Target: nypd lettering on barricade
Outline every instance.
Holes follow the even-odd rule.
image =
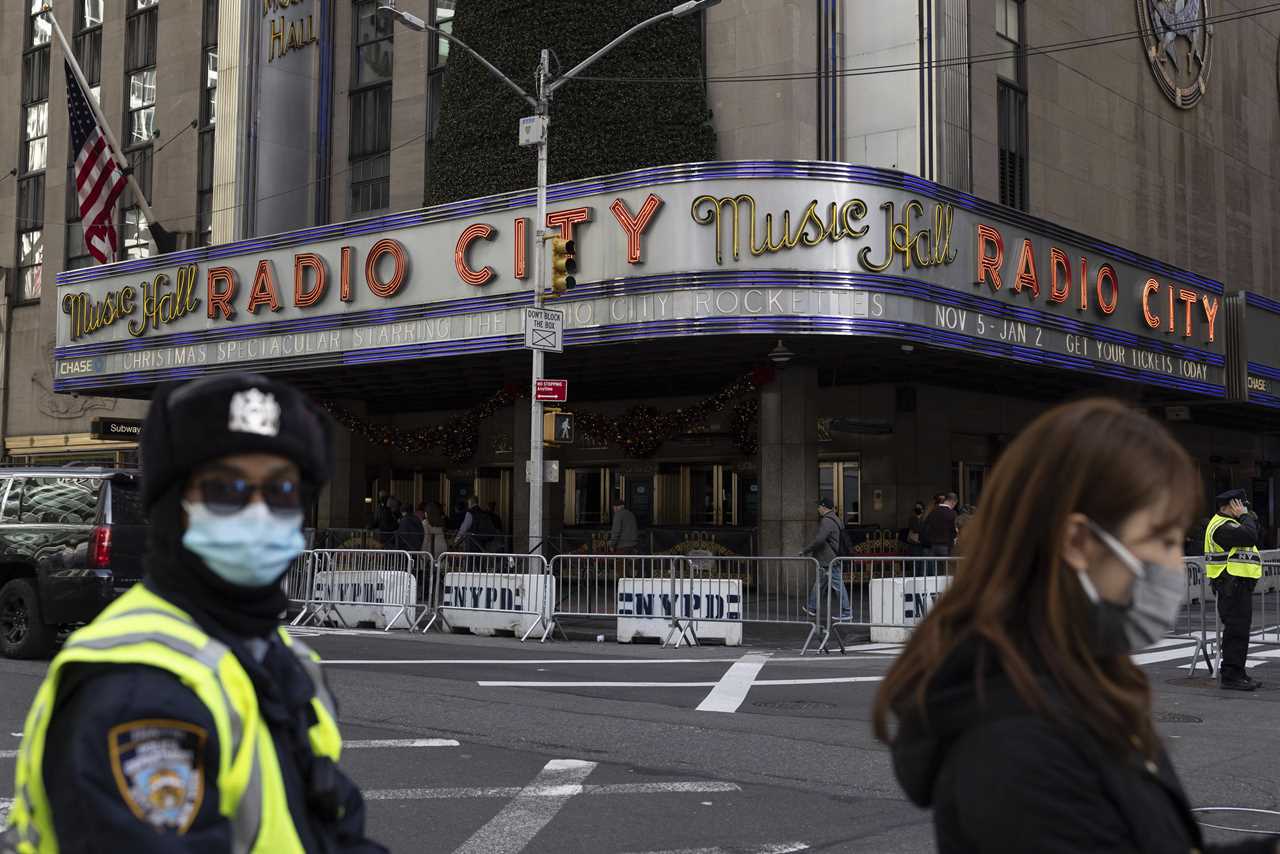
[[[450,629],[468,629],[477,634],[491,635],[497,630],[511,631],[522,637],[547,619],[550,605],[555,595],[555,579],[544,573],[445,572],[443,580],[441,615]]]
[[[951,577],[944,575],[899,578],[883,578],[871,580],[869,586],[871,629],[871,641],[877,643],[893,643],[904,642],[908,639],[911,627],[917,624],[925,617],[937,598],[948,587]]]
[[[627,643],[638,637],[665,639],[670,634],[672,618],[690,624],[697,639],[719,639],[729,646],[742,645],[743,583],[738,579],[681,579],[621,578],[618,582],[618,642]]]
[[[417,581],[413,573],[405,571],[332,571],[322,570],[314,574],[311,589],[311,603],[315,605],[317,614],[321,619],[336,618],[337,622],[350,626],[365,624],[384,629],[397,627],[402,621],[408,628],[415,618],[414,605],[417,601]]]

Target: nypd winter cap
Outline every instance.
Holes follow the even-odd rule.
[[[269,453],[284,457],[297,464],[306,482],[318,486],[330,479],[332,464],[332,422],[328,415],[294,387],[258,374],[234,373],[178,384],[164,384],[155,391],[140,439],[144,504],[148,509],[174,485],[183,483],[198,467],[224,456],[249,453]]]

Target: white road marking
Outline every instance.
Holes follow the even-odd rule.
[[[16,758],[19,752],[18,750],[4,750],[0,752],[0,759],[9,759]]]
[[[525,849],[536,835],[546,826],[572,797],[582,793],[582,783],[595,767],[597,763],[581,760],[561,759],[548,762],[530,786],[526,787],[496,816],[474,834],[456,850],[454,854],[517,854]]]
[[[328,665],[386,664],[443,665],[469,666],[474,665],[595,665],[648,664],[708,664],[737,662],[739,658],[673,659],[653,659],[454,659],[387,659],[371,660],[367,659],[349,660],[326,659],[321,662]],[[772,659],[785,661],[816,660],[813,656],[806,658]]]
[[[651,688],[674,687],[713,687],[720,683],[714,681],[694,682],[642,682],[604,681],[478,681],[476,685],[484,687],[581,688],[619,688],[636,687]]]
[[[1158,651],[1135,654],[1131,656],[1134,663],[1142,665],[1171,660],[1190,656],[1196,647],[1192,645],[1171,649],[1163,649]]]
[[[744,701],[756,677],[768,661],[768,655],[750,654],[744,656],[730,667],[695,710],[709,712],[735,713]]]
[[[363,793],[365,800],[428,800],[451,799],[491,799],[512,797],[523,794],[533,797],[548,797],[557,795],[559,788],[546,786],[524,787],[415,788],[368,790]],[[661,783],[582,785],[583,796],[611,796],[626,795],[736,792],[741,790],[738,784],[707,781],[678,781]]]
[[[790,854],[801,851],[809,850],[809,845],[802,842],[768,844],[748,848],[734,847],[730,848],[720,847],[711,847],[684,849],[674,849],[662,851],[634,852],[634,854]]]
[[[0,828],[4,827],[7,816],[12,803],[12,799],[0,799]]]
[[[457,747],[461,745],[457,740],[449,739],[428,738],[426,739],[386,739],[352,740],[343,742],[343,749],[402,748],[426,748]]]
[[[860,676],[856,677],[840,677],[793,679],[759,680],[753,682],[752,687],[761,686],[813,685],[828,684],[878,682],[883,680],[884,676]]]

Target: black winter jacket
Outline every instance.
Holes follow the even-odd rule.
[[[1275,854],[1274,840],[1252,840],[1238,845],[1206,848],[1186,796],[1166,754],[1150,763],[1136,749],[1120,754],[1094,737],[1083,725],[1059,725],[1035,713],[1019,699],[1008,679],[998,672],[993,653],[988,655],[981,701],[975,683],[978,643],[961,643],[941,669],[927,695],[927,723],[907,709],[892,748],[895,773],[908,796],[920,806],[933,808],[939,854],[1080,854],[1185,854],[1201,850],[1215,854]]]

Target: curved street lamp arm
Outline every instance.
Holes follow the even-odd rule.
[[[635,25],[618,36],[547,86],[548,97],[561,86],[572,79],[612,50],[635,34],[666,19],[676,17],[674,10],[667,10]]]

